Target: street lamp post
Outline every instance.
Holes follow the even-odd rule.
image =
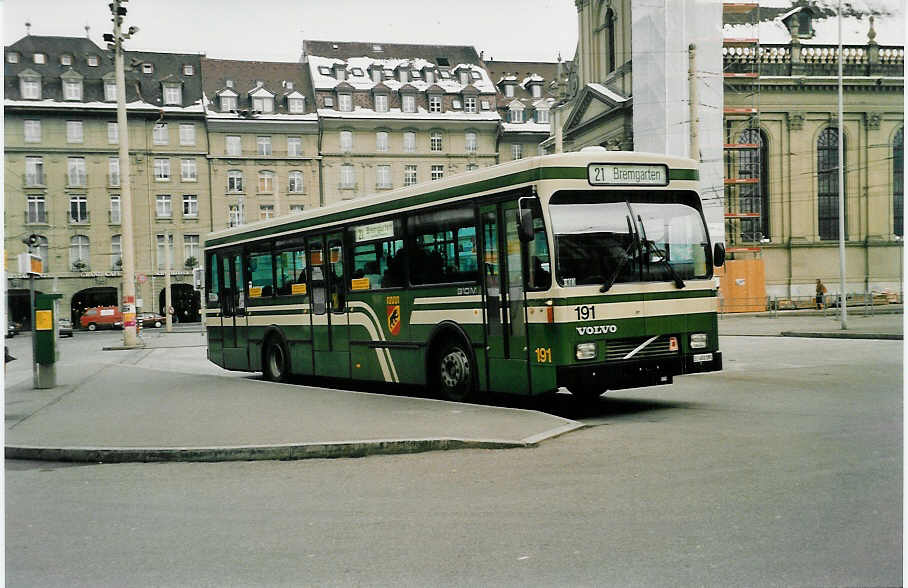
[[[122,33],[121,26],[127,9],[122,5],[129,0],[115,0],[109,5],[113,16],[112,20],[114,24],[113,34],[104,34],[104,40],[108,42],[108,48],[114,51],[115,70],[117,94],[117,124],[119,131],[119,158],[123,180],[121,187],[121,223],[122,284],[123,340],[124,347],[138,347],[139,343],[137,335],[136,318],[135,256],[132,217],[131,182],[129,151],[129,134],[127,125],[123,41],[129,38],[138,31],[138,27],[129,27],[128,33]]]

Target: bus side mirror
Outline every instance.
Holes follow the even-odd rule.
[[[715,243],[714,245],[713,258],[714,266],[721,267],[725,262],[726,253],[725,248],[723,243]]]
[[[534,240],[533,220],[531,211],[518,208],[518,232],[520,241],[526,243]]]

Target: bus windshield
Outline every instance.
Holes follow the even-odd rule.
[[[561,286],[601,285],[604,292],[614,283],[628,282],[681,280],[711,277],[711,257],[706,229],[698,205],[699,199],[694,192],[590,191],[563,191],[555,194],[549,203],[555,242],[555,268],[557,281]]]

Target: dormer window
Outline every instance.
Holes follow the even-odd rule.
[[[460,99],[452,99],[452,108],[456,110],[460,110],[462,106],[461,107],[461,103]]]
[[[434,71],[430,70],[426,70],[425,75],[425,80],[427,84],[433,84],[435,81],[435,75]]]
[[[474,70],[470,70],[470,75],[473,80],[479,80],[481,79],[481,75],[478,71]]]
[[[459,79],[461,84],[466,85],[469,83],[469,71],[463,70],[462,69],[459,73]]]
[[[229,79],[225,80],[225,86],[228,88],[233,88],[234,86],[234,82],[232,79]]]
[[[382,46],[378,44],[374,44],[373,47],[373,51],[378,52],[383,52],[383,48]]]
[[[290,113],[296,114],[300,114],[304,113],[304,97],[288,97],[288,109]]]
[[[509,115],[509,122],[514,123],[520,123],[524,122],[524,113],[523,104],[517,103],[510,106]]]
[[[46,62],[46,55],[42,53],[37,53],[33,54],[33,60],[35,64],[45,64]]]
[[[408,78],[408,72],[405,68],[400,68],[398,71],[398,81],[399,81],[403,84],[407,83],[409,81]]]
[[[183,67],[183,75],[187,76],[191,76],[194,75],[194,69],[193,65],[189,64],[184,64]]]
[[[379,68],[372,68],[371,71],[371,80],[376,83],[381,82],[382,80],[382,70]]]
[[[542,124],[549,124],[549,110],[547,109],[537,108],[536,113],[536,122]]]
[[[374,97],[374,104],[376,112],[388,112],[389,108],[389,96],[386,94],[376,94]]]
[[[477,113],[476,102],[476,97],[472,96],[464,96],[464,111],[468,113]]]
[[[20,82],[20,94],[23,99],[30,99],[34,100],[41,99],[41,76],[34,71],[29,69],[24,71],[19,74]]]
[[[402,104],[402,111],[406,113],[412,113],[416,112],[416,104],[415,95],[411,94],[404,94],[401,96]]]
[[[229,112],[237,109],[238,101],[237,95],[233,92],[229,90],[225,90],[219,95],[220,109],[223,112]]]
[[[104,80],[104,100],[110,102],[117,101],[117,88],[115,80]]]
[[[341,81],[346,80],[346,70],[344,66],[340,64],[334,66],[335,78]]]
[[[441,96],[436,94],[437,95],[429,95],[429,112],[435,113],[442,111],[442,100]]]
[[[7,62],[10,63],[19,63],[19,54],[16,52],[9,52],[7,55]]]
[[[504,90],[505,88],[505,96],[508,97],[513,97],[514,95],[514,85],[512,84],[506,84]]]
[[[71,66],[72,64],[72,55],[66,54],[64,54],[60,56],[60,64],[66,66]]]
[[[352,94],[348,94],[338,94],[338,110],[344,112],[353,112]]]
[[[99,60],[98,56],[94,55],[89,55],[86,61],[88,66],[93,67],[97,67],[99,64]]]
[[[414,80],[419,80],[421,79],[421,75],[419,70],[415,69],[414,69],[410,71],[411,78]]]
[[[182,105],[182,89],[180,84],[166,84],[163,86],[164,102],[165,105]]]
[[[441,79],[446,80],[450,79],[451,75],[449,71],[445,69],[441,69],[440,71],[439,69],[439,75]]]
[[[326,66],[319,66],[318,69],[319,74],[320,74],[324,76],[332,76],[332,71],[330,67]]]
[[[541,96],[541,85],[537,84],[532,84],[530,87],[532,97],[536,98],[540,98]]]
[[[142,66],[142,72],[145,74],[152,74],[154,71],[154,67],[152,63],[143,63]]]
[[[351,68],[351,74],[356,77],[364,77],[364,72],[362,68],[356,67],[355,68]]]
[[[269,113],[273,112],[273,97],[263,97],[253,97],[253,109],[262,113]]]
[[[69,101],[78,101],[82,100],[82,78],[68,77],[63,79],[63,99]]]
[[[327,96],[325,97],[324,98],[324,106],[327,107],[334,107],[334,98],[331,96]]]

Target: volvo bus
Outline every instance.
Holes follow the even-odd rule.
[[[678,375],[722,369],[717,333],[717,300],[712,268],[725,260],[723,244],[711,245],[697,189],[698,173],[695,161],[660,155],[597,149],[529,158],[210,234],[205,242],[205,318],[209,360],[226,369],[264,373],[266,379],[280,382],[298,376],[421,385],[449,400],[474,401],[489,393],[540,395],[563,389],[591,399],[609,390],[671,383]]]

